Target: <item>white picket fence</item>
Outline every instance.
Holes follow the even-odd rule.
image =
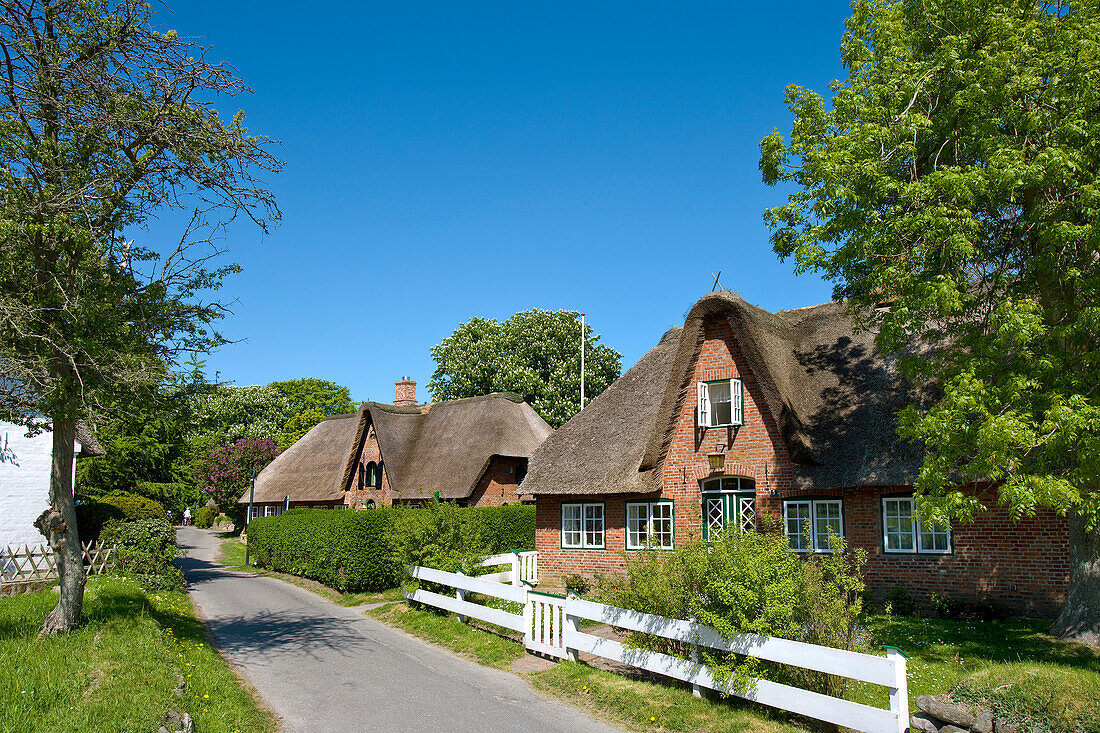
[[[714,629],[694,621],[668,618],[534,590],[523,584],[505,584],[495,575],[474,577],[422,567],[410,567],[409,577],[457,589],[454,597],[420,589],[404,594],[407,599],[455,612],[464,620],[468,617],[523,633],[526,647],[532,651],[560,658],[576,659],[582,651],[693,684],[693,689],[707,688],[868,733],[906,733],[909,713],[905,655],[889,648],[886,657],[848,651],[749,633],[726,637]],[[755,689],[747,692],[729,689],[715,679],[710,669],[698,661],[697,651],[690,661],[661,653],[626,647],[623,643],[579,631],[579,619],[590,619],[620,629],[642,632],[701,647],[735,653],[884,686],[889,690],[890,710],[878,708],[766,680],[756,680]],[[522,614],[515,614],[468,601],[470,592],[523,604]]]
[[[481,563],[482,567],[490,568],[506,565],[510,566],[509,570],[480,575],[476,576],[482,579],[508,583],[517,587],[524,583],[534,586],[538,584],[538,551],[521,551],[511,550],[511,551],[489,557]]]
[[[0,585],[57,579],[58,575],[54,554],[45,543],[32,546],[24,545],[21,550],[18,546],[8,546],[0,550]],[[108,547],[102,542],[82,543],[83,564],[87,575],[100,574],[115,569],[115,546]]]

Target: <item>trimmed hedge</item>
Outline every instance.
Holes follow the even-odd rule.
[[[102,495],[96,499],[83,501],[76,506],[78,525],[78,532],[82,542],[94,541],[98,539],[103,528],[109,521],[130,522],[145,519],[166,519],[166,512],[162,504],[154,500],[131,494]]]
[[[390,512],[377,510],[351,511],[338,511],[322,509],[295,509],[276,517],[255,518],[247,527],[248,548],[260,566],[317,580],[326,585],[341,591],[375,591],[395,587],[399,581],[399,568],[389,547],[388,532],[392,520]]]
[[[449,505],[435,504],[424,507],[404,507],[354,511],[336,511],[324,509],[294,509],[276,517],[257,518],[248,525],[247,534],[250,551],[260,566],[317,580],[340,591],[376,591],[394,587],[400,583],[404,563],[425,562],[449,571],[464,564],[469,558],[534,547],[535,507],[530,505],[475,508],[460,508]]]
[[[127,522],[111,521],[103,526],[101,537],[106,544],[115,546],[116,566],[118,570],[135,578],[148,590],[177,590],[183,588],[183,574],[172,562],[180,553],[176,546],[175,528],[169,524],[165,516],[153,518],[145,518]]]
[[[193,522],[195,527],[200,528],[210,528],[214,523],[218,516],[218,510],[216,506],[203,506],[195,511],[193,515]]]

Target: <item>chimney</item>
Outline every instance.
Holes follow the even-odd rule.
[[[394,406],[417,406],[416,393],[416,382],[406,377],[394,383],[396,390],[395,395]]]

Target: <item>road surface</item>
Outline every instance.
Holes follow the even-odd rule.
[[[483,667],[397,632],[354,610],[341,607],[302,588],[273,578],[228,570],[213,561],[220,539],[212,532],[189,527],[177,529],[178,545],[189,553],[178,561],[186,576],[188,590],[212,630],[217,646],[258,692],[265,704],[281,718],[284,732],[309,733],[368,731],[506,731],[518,733],[612,733],[615,729],[591,719],[579,711],[540,696],[518,675]]]

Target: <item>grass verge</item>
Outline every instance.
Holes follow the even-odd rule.
[[[368,615],[378,620],[401,629],[413,635],[452,650],[470,658],[485,666],[509,670],[511,663],[527,654],[522,644],[460,622],[453,614],[442,614],[410,607],[404,603],[397,603],[367,611]]]
[[[36,638],[43,619],[57,602],[56,590],[0,599],[0,733],[28,733],[78,730],[84,733],[155,732],[169,709],[192,714],[197,730],[207,733],[273,733],[278,729],[273,715],[258,705],[251,693],[209,643],[187,595],[182,592],[145,592],[133,581],[107,576],[90,579],[86,590],[81,628],[61,636]]]
[[[401,601],[403,597],[400,587],[377,592],[354,592],[344,593],[326,586],[316,581],[289,574],[249,565],[245,563],[245,545],[240,542],[236,535],[225,533],[221,538],[219,561],[231,569],[262,574],[281,579],[293,583],[324,597],[342,606],[351,607],[368,604]]]

